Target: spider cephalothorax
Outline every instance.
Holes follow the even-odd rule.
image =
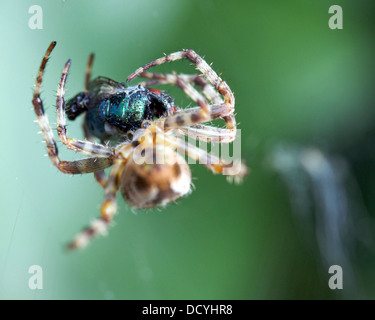
[[[56,43],[52,42],[46,51],[39,70],[32,101],[51,161],[61,172],[70,174],[93,173],[97,181],[105,189],[105,195],[101,210],[101,216],[79,234],[70,244],[70,248],[82,248],[97,234],[104,234],[117,209],[116,196],[119,189],[130,206],[134,208],[151,208],[165,205],[189,193],[191,189],[191,172],[185,159],[180,153],[185,154],[190,158],[203,164],[213,172],[227,175],[238,181],[246,175],[247,167],[240,162],[227,163],[218,157],[185,141],[180,135],[213,142],[230,143],[236,138],[236,123],[234,115],[234,97],[229,87],[203,59],[192,50],[179,51],[153,61],[138,69],[128,77],[127,82],[139,76],[148,79],[134,86],[129,86],[104,77],[98,77],[90,82],[93,54],[89,59],[84,90],[65,103],[64,96],[66,79],[71,62],[67,61],[63,70],[57,93],[57,130],[60,140],[69,149],[88,155],[90,157],[74,161],[61,161],[55,141],[40,96],[42,78],[47,61]],[[185,58],[189,59],[203,75],[186,75],[145,73],[147,69],[166,62],[179,60]],[[196,107],[185,109],[176,107],[172,99],[167,93],[149,86],[165,84],[177,85],[196,103]],[[85,140],[78,140],[67,137],[66,116],[73,121],[79,114],[85,114],[84,127]],[[220,118],[224,120],[226,129],[202,124]],[[108,178],[104,172],[104,168],[112,167]],[[94,141],[100,139],[100,144]]]

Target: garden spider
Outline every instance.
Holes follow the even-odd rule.
[[[42,79],[47,61],[57,42],[52,42],[44,55],[37,77],[32,101],[39,125],[45,140],[49,157],[52,162],[61,172],[71,174],[93,173],[99,184],[104,188],[105,196],[100,211],[101,215],[79,234],[75,238],[68,246],[73,249],[85,247],[96,234],[106,234],[108,226],[116,212],[116,195],[119,189],[129,205],[135,209],[162,206],[189,193],[191,189],[191,171],[186,161],[180,153],[184,153],[189,157],[202,163],[213,172],[229,175],[238,181],[247,174],[247,167],[239,162],[225,163],[220,159],[174,135],[178,131],[180,135],[204,139],[209,138],[211,142],[221,142],[228,143],[234,140],[236,135],[236,124],[234,114],[234,97],[229,87],[203,59],[192,50],[185,50],[166,55],[138,69],[128,77],[127,82],[139,76],[148,80],[131,87],[102,76],[90,81],[93,55],[90,55],[86,73],[84,90],[66,103],[64,97],[66,80],[71,61],[67,61],[63,70],[57,93],[57,130],[60,140],[67,148],[91,156],[77,161],[61,161],[51,128],[40,97]],[[170,61],[175,61],[184,58],[190,60],[203,75],[156,74],[144,72],[149,68]],[[199,106],[187,109],[181,109],[175,106],[173,100],[167,93],[149,87],[156,84],[171,84],[179,87]],[[81,113],[85,113],[84,130],[86,140],[82,141],[67,137],[66,116],[72,120]],[[203,123],[221,118],[225,121],[226,129],[208,126]],[[136,162],[136,154],[143,156],[143,163]],[[164,161],[155,161],[159,153],[163,154]],[[108,178],[103,170],[112,166]],[[101,140],[100,144],[95,142],[95,137]],[[193,86],[199,86],[201,93]]]

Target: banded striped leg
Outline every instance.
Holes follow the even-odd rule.
[[[65,107],[64,92],[66,80],[71,61],[69,59],[65,65],[58,88],[56,105],[57,111],[57,131],[60,139],[69,149],[93,156],[106,157],[113,157],[114,153],[113,149],[107,146],[102,145],[87,141],[83,141],[77,140],[71,138],[67,138],[67,134],[65,112]]]
[[[143,78],[154,79],[149,81],[139,83],[144,86],[148,86],[160,84],[177,84],[177,78],[181,78],[188,82],[193,82],[202,89],[203,93],[210,102],[214,104],[219,104],[224,103],[220,96],[219,92],[215,90],[213,86],[209,83],[200,75],[191,75],[183,74],[179,75],[169,74],[158,74],[152,73],[144,72],[139,75]],[[234,115],[230,114],[231,115],[224,116],[223,118],[226,124],[227,128],[232,130],[236,130],[236,123]],[[235,138],[235,131],[233,135]]]
[[[225,163],[218,157],[211,155],[206,151],[199,148],[184,141],[179,138],[165,135],[164,139],[168,143],[176,148],[181,152],[185,153],[187,156],[201,164],[205,165],[206,167],[214,173],[218,173],[222,174],[227,175],[229,179],[233,179],[236,183],[240,183],[247,174],[248,170],[245,164],[240,161],[227,164]]]
[[[194,113],[190,115],[184,114],[182,112],[178,115],[174,116],[174,115],[169,116],[165,121],[164,125],[166,129],[170,128],[174,128],[184,126],[191,126],[197,123],[201,123],[211,121],[211,112],[210,107],[207,101],[193,86],[182,79],[177,78],[177,84],[185,93],[188,96],[200,107],[199,111]]]
[[[104,171],[105,170],[94,171],[94,176],[97,182],[104,188],[106,187],[107,183],[107,177]],[[85,138],[91,142],[95,141],[94,140],[93,136],[90,134],[85,124],[85,120],[83,124],[83,129]]]
[[[235,101],[234,96],[228,85],[217,74],[196,52],[190,49],[185,49],[185,50],[173,53],[160,58],[153,61],[139,68],[128,77],[127,81],[130,81],[152,67],[168,62],[179,60],[186,58],[192,62],[196,67],[207,79],[214,87],[224,98],[225,103],[229,105],[233,109],[232,114],[234,110]]]
[[[224,103],[223,99],[221,99],[219,92],[215,90],[213,86],[206,81],[201,75],[178,74],[162,74],[158,73],[142,72],[138,77],[149,79],[153,79],[151,80],[138,83],[146,87],[154,85],[165,85],[167,84],[178,85],[180,78],[186,82],[190,83],[194,83],[201,88],[204,95],[211,103],[216,104]]]
[[[176,116],[172,115],[167,118],[164,123],[165,129],[174,128],[184,126],[191,126],[197,123],[199,123],[211,121],[211,112],[210,107],[207,101],[191,84],[187,82],[183,79],[175,75],[164,75],[165,79],[164,83],[168,84],[166,83],[177,85],[184,91],[186,95],[190,97],[201,109],[193,114],[185,114],[181,113]],[[156,79],[156,83],[164,80],[159,78]],[[162,120],[158,122],[165,121]]]
[[[100,158],[96,157],[73,161],[61,161],[61,160],[58,154],[58,149],[54,139],[53,133],[49,123],[48,118],[44,111],[43,102],[40,97],[41,86],[44,72],[47,62],[52,51],[56,45],[56,42],[52,42],[48,48],[42,60],[39,70],[34,90],[32,102],[34,107],[34,110],[37,116],[37,121],[41,129],[46,144],[48,156],[52,162],[61,172],[69,174],[76,174],[92,172],[106,168],[112,165],[113,161],[111,158]]]
[[[187,78],[194,82],[194,83],[200,87],[201,87],[202,91],[209,101],[214,104],[218,104],[223,103],[223,102],[218,93],[202,76],[198,75],[187,75]],[[233,140],[235,139],[236,133],[237,123],[236,125],[235,115],[231,114],[227,116],[222,117],[225,122],[228,129],[233,130],[232,135],[233,133]],[[186,75],[182,75],[183,78]]]
[[[188,137],[195,139],[201,140],[206,142],[221,143],[229,143],[235,140],[235,132],[229,129],[225,129],[212,126],[203,125],[199,124],[191,127],[186,127],[178,128],[181,130],[182,134]]]
[[[181,84],[188,82],[193,82],[200,86],[203,93],[211,103],[220,104],[224,103],[219,94],[206,80],[199,75],[185,75],[165,74],[141,73],[140,77],[151,79],[150,81],[141,82],[140,84],[147,87],[147,86],[161,84],[168,84],[177,85],[182,88]],[[225,129],[217,128],[201,124],[197,124],[180,128],[184,135],[194,138],[203,139],[207,141],[208,138],[212,142],[221,142],[228,143],[234,140],[236,136],[236,127],[235,118],[232,114],[227,116],[223,116],[224,121],[229,129]]]
[[[96,235],[106,235],[109,226],[117,210],[116,195],[119,188],[119,184],[121,175],[125,165],[126,161],[122,159],[119,159],[114,162],[108,181],[108,182],[105,188],[105,196],[104,201],[101,207],[101,216],[93,221],[90,226],[82,230],[74,239],[68,246],[68,248],[73,249],[80,249],[86,247],[90,242]]]
[[[90,54],[86,70],[85,79],[84,92],[88,92],[89,85],[91,76],[92,67],[94,58],[94,53]]]
[[[217,117],[212,115],[212,106],[208,104],[206,100],[190,83],[186,82],[183,78],[176,75],[156,75],[156,79],[152,81],[153,84],[173,84],[177,85],[195,102],[199,105],[201,109],[190,108],[188,109],[180,109],[174,114],[169,116],[165,119],[166,120],[162,119],[155,122],[163,123],[165,129],[176,128],[191,127],[201,123],[207,122],[211,121]],[[231,106],[223,103],[224,109],[227,110],[224,114],[218,117],[223,117],[233,112]],[[209,117],[203,117],[201,113],[206,107],[209,109]],[[141,85],[149,85],[150,82],[145,82]],[[228,135],[228,131],[223,134]],[[202,127],[200,125],[200,130]]]
[[[89,57],[86,70],[85,77],[84,88],[84,92],[88,93],[89,83],[90,83],[92,67],[94,58],[94,54],[92,52]],[[104,188],[106,187],[107,183],[107,178],[105,174],[104,170],[94,171],[94,176],[97,182]],[[90,134],[86,126],[85,121],[83,123],[83,129],[85,138],[91,142],[95,141],[94,137]]]
[[[192,138],[196,138],[207,141],[216,142],[229,143],[235,140],[237,130],[235,118],[233,114],[230,114],[222,117],[225,122],[227,129],[219,128],[211,126],[200,124],[196,124],[190,127],[180,128],[184,135]],[[207,98],[211,103],[218,104],[224,103],[220,96],[209,83],[208,83],[200,76],[194,76],[193,81],[198,84],[204,83],[204,88],[203,86],[202,91]]]
[[[186,127],[185,121],[184,123],[180,120],[189,117],[194,117],[194,116],[200,109],[200,107],[190,107],[192,108],[182,109],[178,109],[178,110],[174,112],[172,116],[168,116],[168,118],[173,117],[174,119],[178,119],[177,123],[179,123],[179,125],[175,124],[174,128],[179,128]],[[211,117],[210,121],[218,119],[228,115],[232,112],[231,107],[226,104],[217,104],[213,105],[210,105],[211,113]],[[198,122],[191,126],[194,126],[199,124],[199,122]],[[176,118],[181,115],[181,119],[180,119]],[[155,122],[159,121],[160,120],[156,120]],[[169,128],[171,127],[167,127],[165,128]]]

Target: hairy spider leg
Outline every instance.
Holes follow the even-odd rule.
[[[195,160],[204,165],[210,170],[214,173],[225,174],[236,182],[241,182],[243,178],[247,175],[248,171],[247,166],[241,162],[235,162],[227,164],[225,163],[219,158],[210,154],[206,151],[186,142],[178,137],[169,136],[165,135],[164,139],[168,143],[176,148],[181,152],[185,153],[189,157]]]
[[[71,62],[72,61],[68,60],[65,65],[62,74],[60,82],[58,87],[57,96],[56,106],[57,110],[57,131],[60,139],[69,149],[83,153],[89,155],[102,157],[113,158],[114,156],[114,152],[113,148],[99,144],[94,143],[89,141],[84,141],[78,140],[71,138],[67,138],[66,120],[65,113],[65,106],[64,93],[67,76]]]
[[[189,114],[181,112],[177,115],[171,115],[165,119],[158,120],[159,123],[163,122],[165,129],[178,128],[182,126],[191,126],[197,123],[199,123],[211,121],[211,112],[210,107],[206,99],[190,84],[181,78],[176,77],[174,78],[171,77],[165,81],[164,80],[164,84],[172,84],[177,85],[183,90],[185,94],[193,100],[200,108],[193,114]],[[158,79],[154,82],[158,83],[162,79]],[[204,111],[204,114],[201,112]]]
[[[192,82],[199,86],[206,97],[211,103],[215,104],[219,104],[224,102],[219,92],[214,89],[214,87],[203,78],[202,75],[194,74],[166,74],[146,72],[142,72],[139,77],[147,79],[154,79],[146,82],[139,83],[144,86],[149,86],[161,84],[169,84],[178,85],[179,79],[183,79],[187,82]]]
[[[203,93],[204,93],[207,98],[211,103],[218,104],[223,103],[223,102],[218,93],[213,87],[210,83],[209,83],[200,75],[191,75],[193,76],[188,75],[188,78],[201,88]],[[228,129],[232,130],[233,137],[233,141],[236,135],[236,128],[237,126],[234,114],[233,113],[231,114],[223,117],[223,119]]]
[[[104,188],[106,187],[107,183],[107,177],[104,171],[105,170],[99,170],[94,172],[94,177],[99,184]],[[88,129],[87,129],[85,121],[84,121],[82,126],[83,128],[85,138],[90,141],[93,142],[95,141],[93,136],[89,133]],[[113,161],[112,162],[113,164]]]
[[[85,228],[79,233],[78,233],[74,239],[68,246],[69,249],[80,249],[86,247],[96,235],[106,235],[109,226],[112,221],[117,209],[116,195],[118,191],[120,178],[125,166],[126,162],[124,159],[116,159],[114,163],[109,176],[108,181],[105,187],[105,195],[104,200],[101,207],[101,216],[93,221],[89,226]]]
[[[94,58],[94,54],[92,52],[89,56],[88,62],[86,70],[85,78],[84,91],[85,92],[87,93],[88,91],[91,75],[93,62]]]
[[[180,86],[187,81],[196,83],[197,85],[201,87],[203,93],[209,101],[216,104],[220,104],[224,103],[219,93],[200,75],[187,75],[183,74],[179,75],[173,74],[163,74],[147,73],[145,72],[140,74],[140,77],[150,79],[154,79],[152,80],[139,83],[146,87],[153,85],[168,84]],[[227,116],[222,116],[228,128],[234,128],[232,129],[224,129],[200,124],[196,124],[180,128],[184,135],[206,141],[228,143],[233,141],[236,136],[236,127],[234,114]]]
[[[94,59],[94,55],[92,52],[89,56],[89,57],[86,69],[85,78],[84,88],[84,92],[88,93],[88,90],[90,82],[92,70],[92,67]],[[107,177],[105,174],[104,170],[94,171],[94,176],[97,182],[98,182],[104,189],[107,183]],[[85,138],[91,142],[95,142],[95,141],[94,137],[90,134],[86,126],[86,122],[84,120],[83,125],[83,129]],[[103,144],[103,141],[100,142]]]
[[[100,213],[101,213],[100,217],[95,219],[89,226],[85,228],[79,233],[76,236],[68,246],[69,249],[81,249],[87,246],[93,239],[97,235],[106,235],[110,224],[112,222],[113,218],[117,211],[117,206],[116,195],[120,186],[120,179],[128,160],[132,156],[135,149],[140,143],[138,139],[134,139],[139,143],[131,143],[125,142],[115,148],[119,158],[115,160],[105,187],[105,194]],[[139,140],[145,140],[144,144],[150,144],[150,139],[142,139],[146,136],[149,136],[150,132],[147,134],[143,134],[144,132],[149,130],[139,129],[142,133],[138,135]]]
[[[193,82],[202,89],[203,93],[210,102],[214,104],[219,104],[224,103],[220,96],[219,92],[214,89],[214,87],[203,78],[202,75],[194,75],[182,74],[178,75],[172,74],[159,74],[155,73],[143,72],[139,76],[143,78],[153,79],[154,80],[139,83],[144,86],[148,86],[162,84],[171,84],[178,85],[177,79],[181,78],[188,82]],[[223,116],[223,118],[226,124],[227,128],[235,130],[236,128],[236,123],[234,115],[230,114],[231,115]],[[235,137],[235,131],[233,136]]]
[[[89,173],[106,168],[112,165],[113,160],[109,158],[102,158],[96,157],[78,160],[76,161],[61,161],[61,160],[58,154],[58,149],[53,134],[52,130],[49,124],[48,118],[44,111],[43,102],[40,97],[41,88],[44,71],[48,60],[52,51],[56,45],[56,42],[52,42],[49,46],[42,60],[38,73],[33,95],[33,99],[32,101],[37,118],[38,123],[40,127],[46,143],[47,151],[49,157],[52,162],[61,172],[69,174]]]
[[[226,104],[212,104],[214,105],[210,105],[211,111],[211,121],[221,118],[227,115],[231,112],[231,108]],[[178,109],[178,110],[174,112],[173,116],[176,117],[182,115],[180,116],[186,117],[190,116],[191,117],[198,112],[199,112],[200,108],[201,107],[195,106],[197,107],[193,107],[186,109]],[[179,126],[177,126],[171,129],[177,129],[186,127],[186,125],[182,124]],[[193,127],[200,123],[195,123],[197,124],[192,125]],[[154,122],[156,123],[160,120],[158,120]],[[167,118],[172,117],[171,115]]]
[[[233,94],[226,82],[222,80],[212,68],[194,51],[190,49],[185,49],[185,50],[176,52],[165,56],[155,60],[139,68],[128,77],[126,81],[130,81],[152,67],[168,62],[179,60],[186,58],[192,62],[196,67],[207,79],[224,98],[225,103],[229,105],[233,109],[231,113],[235,112],[234,111],[235,100]],[[209,110],[202,109],[201,113],[203,117],[207,116]]]
[[[201,124],[199,124],[189,127],[184,127],[180,128],[182,134],[190,138],[199,140],[207,142],[218,143],[229,143],[234,141],[236,137],[232,130],[215,127]]]
[[[192,108],[186,109],[180,109],[172,115],[164,119],[157,120],[156,123],[160,123],[164,125],[164,129],[168,130],[174,128],[174,129],[186,127],[190,127],[198,124],[211,121],[217,118],[217,116],[212,114],[212,109],[213,105],[208,105],[206,100],[192,85],[181,78],[176,78],[170,77],[169,81],[161,79],[156,79],[151,83],[175,84],[179,86],[191,99],[199,105],[199,109]],[[223,110],[225,112],[218,117],[224,117],[234,112],[230,104],[223,103]],[[205,101],[210,112],[209,116],[207,118],[201,116],[203,101]],[[234,131],[231,135],[235,135],[235,129],[228,129]]]

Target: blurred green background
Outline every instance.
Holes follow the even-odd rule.
[[[287,0],[283,1],[210,1],[206,0],[104,1],[8,1],[0,2],[1,51],[1,97],[0,208],[0,299],[310,299],[375,298],[375,231],[373,227],[375,179],[375,89],[374,1]],[[191,195],[164,209],[133,212],[119,195],[119,211],[108,237],[97,239],[85,251],[66,253],[63,247],[81,228],[98,215],[103,193],[91,174],[72,177],[59,172],[45,155],[31,102],[33,86],[43,54],[52,40],[57,40],[57,45],[47,66],[42,95],[50,121],[56,127],[55,96],[62,68],[68,58],[73,59],[67,85],[68,98],[82,90],[88,53],[95,52],[93,76],[103,75],[122,82],[138,67],[165,54],[189,47],[202,55],[227,82],[235,93],[237,118],[242,130],[242,156],[252,170],[241,186],[229,185],[224,177],[213,175],[202,166],[192,166],[196,189]],[[328,171],[337,173],[336,184],[325,183],[329,176],[323,174],[317,184],[311,171],[301,169],[299,160],[311,146],[327,159],[336,158],[345,172],[337,171],[337,162],[329,162]],[[344,265],[344,290],[331,290],[328,286],[328,267],[333,264]],[[344,13],[344,30],[332,30],[328,27],[329,7],[334,4],[341,5]],[[37,3],[43,10],[43,30],[30,30],[28,7]],[[43,290],[30,290],[28,286],[30,265],[40,265],[43,270]],[[160,67],[159,71],[193,72],[188,62],[182,61]],[[80,118],[68,126],[70,137],[82,137]],[[179,104],[187,105],[191,102],[176,90],[170,89]],[[58,142],[63,159],[78,159],[79,155],[65,150]],[[335,211],[337,224],[318,224]],[[338,225],[350,230],[330,240]],[[281,159],[294,163],[287,171]],[[344,209],[334,210],[335,204],[347,204]],[[306,199],[297,196],[303,191]]]

